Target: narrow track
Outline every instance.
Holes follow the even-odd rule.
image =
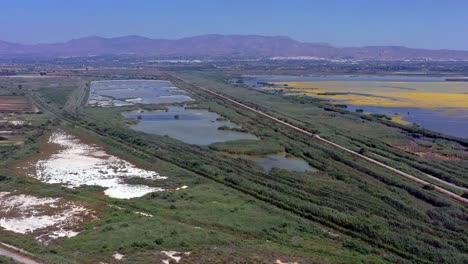
[[[197,88],[218,98],[228,102],[236,106],[255,113],[274,122],[282,125],[296,132],[307,136],[343,151],[354,156],[390,171],[412,181],[424,186],[432,186],[437,191],[448,196],[458,202],[464,205],[468,205],[468,199],[461,196],[446,189],[423,180],[419,178],[387,165],[374,159],[370,158],[331,141],[323,138],[318,135],[305,130],[260,111],[234,100],[193,83],[187,81],[178,77],[172,76],[174,78]]]
[[[10,258],[17,262],[27,264],[39,264],[41,263],[35,260],[30,257],[26,256],[27,254],[31,254],[24,251],[23,252],[19,252],[19,250],[14,250],[18,248],[16,248],[0,242],[0,255],[5,257]]]

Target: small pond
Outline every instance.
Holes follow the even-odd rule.
[[[296,157],[290,156],[286,156],[285,153],[280,153],[278,154],[272,154],[264,156],[260,156],[238,155],[234,155],[242,158],[253,161],[263,168],[266,173],[270,172],[274,168],[282,169],[290,171],[299,172],[315,171],[315,169],[308,164],[305,160]]]

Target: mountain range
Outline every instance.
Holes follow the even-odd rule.
[[[288,37],[280,36],[236,35],[224,35],[212,34],[183,38],[174,40],[164,39],[154,39],[138,36],[127,36],[111,38],[106,38],[94,36],[76,39],[61,43],[39,44],[22,44],[0,41],[0,57],[6,58],[25,57],[58,57],[108,55],[126,55],[164,57],[217,58],[260,58],[283,57],[313,57],[329,59],[390,60],[468,60],[468,51],[452,50],[435,50],[411,48],[400,46],[382,46],[348,47],[341,48],[322,43],[309,43],[297,41]]]

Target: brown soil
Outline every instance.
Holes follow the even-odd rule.
[[[395,145],[395,147],[406,152],[414,154],[418,156],[426,159],[439,160],[452,161],[456,161],[460,160],[460,158],[456,156],[451,156],[439,153],[439,152],[431,147],[425,146],[423,146],[413,141],[408,144],[400,145]]]
[[[0,112],[37,112],[37,108],[33,105],[29,99],[23,96],[0,96]]]
[[[9,169],[12,175],[17,176],[24,177],[34,175],[36,174],[35,164],[40,160],[44,160],[49,158],[52,155],[59,152],[61,149],[60,145],[49,143],[48,144],[49,136],[45,136],[47,137],[43,137],[40,143],[40,149],[35,153],[10,164]]]

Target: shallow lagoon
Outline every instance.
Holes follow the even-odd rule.
[[[410,123],[415,123],[425,128],[443,133],[449,135],[451,135],[463,138],[468,138],[468,109],[433,109],[411,108],[385,107],[364,106],[348,105],[347,110],[353,112],[357,109],[362,109],[366,112],[384,114],[391,117],[393,115],[397,114],[403,118],[401,119]]]
[[[90,94],[88,105],[93,106],[100,106],[104,107],[115,106],[122,106],[136,104],[155,104],[178,103],[193,101],[193,99],[189,97],[185,91],[177,88],[171,82],[162,80],[117,80],[113,81],[97,81],[91,83]]]
[[[190,144],[201,145],[208,145],[212,143],[243,139],[258,139],[254,135],[235,131],[223,130],[217,128],[224,126],[231,128],[240,128],[240,126],[228,121],[217,121],[220,116],[216,113],[201,109],[187,109],[183,107],[177,107],[173,106],[167,108],[167,111],[149,111],[140,113],[139,111],[127,112],[123,113],[124,117],[138,120],[139,116],[141,117],[138,123],[130,128],[147,133],[161,135],[167,135],[171,137],[185,142]]]
[[[271,83],[276,82],[306,82],[329,81],[370,81],[393,82],[441,82],[446,79],[439,77],[411,76],[399,76],[377,75],[326,75],[304,76],[280,75],[244,75],[244,82],[247,86],[258,87],[264,86],[260,83],[267,82]]]

